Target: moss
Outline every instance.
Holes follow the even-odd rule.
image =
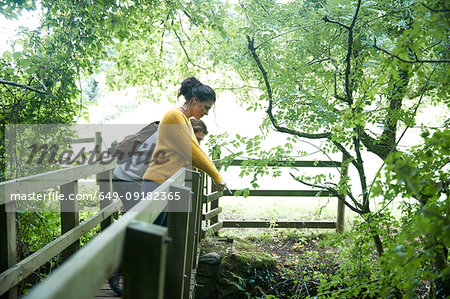
[[[276,267],[278,263],[276,259],[270,255],[262,251],[252,243],[244,240],[238,239],[234,239],[233,246],[233,253],[229,256],[234,256],[236,261],[242,266],[246,266],[248,265],[259,270],[266,269],[270,269]]]
[[[202,253],[217,252],[222,258],[218,271],[216,289],[220,298],[244,298],[249,290],[258,278],[262,276],[256,273],[265,273],[276,268],[278,264],[276,259],[270,255],[262,251],[252,243],[241,239],[211,238],[202,241]]]
[[[204,238],[201,242],[201,249],[202,255],[208,253],[212,252],[216,252],[222,259],[229,252],[231,251],[231,247],[233,246],[233,240],[228,238]]]

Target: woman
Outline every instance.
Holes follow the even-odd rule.
[[[124,211],[128,211],[138,203],[140,199],[142,178],[148,166],[147,157],[151,158],[156,146],[157,140],[159,121],[158,122],[154,122],[147,126],[148,130],[141,134],[143,130],[136,134],[131,136],[136,136],[140,134],[147,138],[139,145],[133,144],[134,147],[138,146],[136,151],[130,150],[124,150],[134,154],[126,157],[119,161],[114,171],[113,184],[114,192],[116,192],[122,201],[124,209]],[[208,133],[206,125],[203,121],[193,118],[190,119],[194,132],[196,138],[199,144]],[[131,138],[131,143],[139,142]]]
[[[138,161],[140,157],[132,157],[131,164],[128,170],[125,165],[125,163],[119,164],[114,171],[114,175],[115,177],[113,181],[114,191],[120,195],[125,211],[127,211],[139,202],[139,198],[133,198],[134,200],[128,200],[130,194],[134,196],[135,192],[140,193],[141,187],[141,177],[145,170],[143,169],[144,163]],[[196,140],[200,144],[201,142],[208,133],[207,128],[204,122],[193,118],[195,119],[190,119],[194,132]],[[146,139],[138,149],[138,152],[147,157],[147,151],[153,151],[156,145],[158,132],[157,131]],[[116,294],[120,296],[124,293],[120,282],[121,271],[120,267],[108,280],[110,287]],[[165,216],[161,216],[155,223],[160,224],[164,224],[164,219],[160,219]],[[156,129],[158,129],[159,122],[155,123]]]
[[[157,143],[151,162],[143,177],[142,189],[140,190],[145,193],[152,191],[178,171],[182,167],[187,167],[192,166],[197,168],[208,174],[215,182],[219,191],[223,191],[226,187],[226,185],[217,169],[213,163],[200,147],[195,135],[189,118],[192,117],[199,119],[207,114],[217,99],[214,90],[210,87],[202,83],[193,76],[184,80],[179,91],[178,96],[184,95],[185,101],[182,107],[170,110],[164,115],[159,125]],[[154,222],[161,225],[165,219],[165,212]]]

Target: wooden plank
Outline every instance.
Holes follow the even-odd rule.
[[[0,271],[4,271],[16,264],[17,260],[17,254],[16,241],[17,237],[16,222],[15,203],[14,202],[7,204],[13,206],[8,208],[8,210],[12,210],[14,212],[6,212],[7,208],[5,205],[0,205]],[[9,285],[4,288],[0,287],[0,298],[5,299],[12,299],[17,298],[17,288],[14,283],[14,285]],[[0,278],[0,286],[3,284]]]
[[[75,139],[71,140],[72,145],[73,144],[88,143],[95,142],[95,138],[78,138],[80,139]]]
[[[0,183],[0,194],[4,194],[4,196],[0,196],[0,205],[4,204],[7,197],[9,202],[12,194],[29,194],[33,192],[38,192],[84,178],[100,172],[114,169],[116,165],[116,162],[112,162],[104,165],[97,163],[90,165],[83,165],[66,168],[26,177],[3,182]]]
[[[165,201],[160,201],[142,200],[122,217],[98,236],[91,241],[80,250],[70,259],[59,267],[41,283],[34,287],[25,298],[68,299],[91,298],[97,293],[98,289],[104,282],[118,267],[122,260],[123,248],[126,227],[130,221],[134,219],[152,223],[166,206]],[[170,184],[184,184],[184,167],[165,182],[153,191],[155,192],[168,192]]]
[[[217,200],[221,197],[223,196],[223,191],[216,191],[212,193],[205,196],[205,201],[203,202],[207,203],[212,202]]]
[[[167,240],[168,232],[167,228],[158,225],[150,224],[145,222],[132,220],[128,225],[126,230],[124,254],[124,298],[147,298],[164,299],[164,285],[167,248]]]
[[[210,233],[214,234],[224,227],[222,221],[221,221],[209,226],[204,228],[203,231],[206,233]]]
[[[287,167],[341,167],[341,162],[335,161],[293,161],[288,165],[285,166]],[[238,166],[242,165],[245,160],[237,159],[232,161],[231,166]],[[277,165],[280,163],[270,163],[266,165],[269,167],[283,167],[283,165]]]
[[[259,196],[282,197],[328,197],[332,196],[332,193],[328,191],[318,190],[249,190],[249,195],[247,196]],[[232,194],[233,193],[238,190],[231,190]]]
[[[188,222],[187,235],[186,258],[186,265],[185,269],[186,281],[184,287],[184,297],[189,299],[189,295],[192,291],[190,283],[192,279],[192,270],[194,266],[194,258],[196,251],[197,234],[196,227],[198,222],[198,218],[201,217],[201,212],[200,212],[198,203],[201,199],[199,196],[199,173],[191,170],[186,170],[186,178],[190,178],[190,182],[186,181],[186,186],[190,186],[192,193],[192,207],[191,205],[192,210],[189,216]]]
[[[64,196],[64,200],[60,201],[61,211],[61,236],[68,232],[75,227],[80,224],[79,217],[78,200],[70,200],[69,197],[72,194],[78,194],[78,185],[77,180],[60,186],[60,191]],[[75,240],[73,244],[64,249],[62,253],[62,261],[64,262],[80,248],[80,244],[79,240]]]
[[[204,192],[205,191],[204,184],[204,175],[200,173],[199,172],[199,177],[198,184],[197,189],[198,187],[198,203],[197,201],[198,209],[198,216],[196,225],[195,230],[195,234],[196,238],[195,243],[195,248],[194,252],[197,252],[194,256],[194,260],[193,264],[195,269],[197,268],[199,252],[199,245],[201,240],[202,226],[202,216],[201,218],[203,206]]]
[[[39,250],[7,270],[0,274],[0,294],[4,292],[24,279],[45,263],[70,245],[96,226],[104,219],[116,211],[116,210],[122,206],[120,201],[116,201],[113,205],[109,206],[71,230],[64,235],[59,237]]]
[[[220,195],[218,199],[217,197],[217,200],[213,201],[210,202],[210,207],[211,211],[218,208],[219,206],[219,201]],[[209,221],[210,221],[210,226],[215,226],[213,225],[219,223],[218,216],[214,216],[212,217],[211,217]],[[217,186],[211,178],[211,189],[213,190],[217,190]],[[215,236],[217,236],[216,231],[214,233]],[[222,191],[221,193],[223,193]]]
[[[210,211],[207,213],[203,215],[201,216],[203,216],[203,220],[207,220],[215,216],[219,215],[222,211],[222,207],[219,207],[215,209]]]
[[[102,172],[96,175],[97,184],[99,185],[99,190],[101,195],[102,194],[103,196],[103,200],[100,200],[100,209],[102,209],[111,204],[112,200],[113,200],[112,195],[112,170],[107,170],[109,171]],[[108,226],[112,224],[113,220],[113,216],[112,215],[101,222],[101,231],[105,230]]]
[[[168,247],[166,270],[165,293],[166,298],[184,298],[184,285],[186,282],[185,272],[187,247],[188,225],[190,213],[186,212],[169,212],[167,221],[169,230],[169,236],[172,240]],[[174,185],[170,187],[169,192],[180,192],[181,196],[181,199],[186,199],[190,197],[190,188],[179,185],[179,186]]]
[[[244,221],[223,221],[223,227],[226,228],[321,228],[326,229],[324,228],[336,229],[336,222],[326,221],[279,221],[275,222],[263,220],[259,221],[251,220],[253,221],[242,220]]]

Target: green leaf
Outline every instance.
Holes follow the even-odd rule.
[[[24,68],[28,68],[31,64],[31,61],[28,59],[23,59],[20,61],[20,65]]]

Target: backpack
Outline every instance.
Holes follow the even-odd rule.
[[[156,132],[157,132],[160,121],[156,121],[151,123],[145,127],[135,134],[126,136],[123,141],[118,144],[115,149],[116,155],[119,163],[124,159],[128,158],[133,151],[138,149],[145,140],[151,136]]]

